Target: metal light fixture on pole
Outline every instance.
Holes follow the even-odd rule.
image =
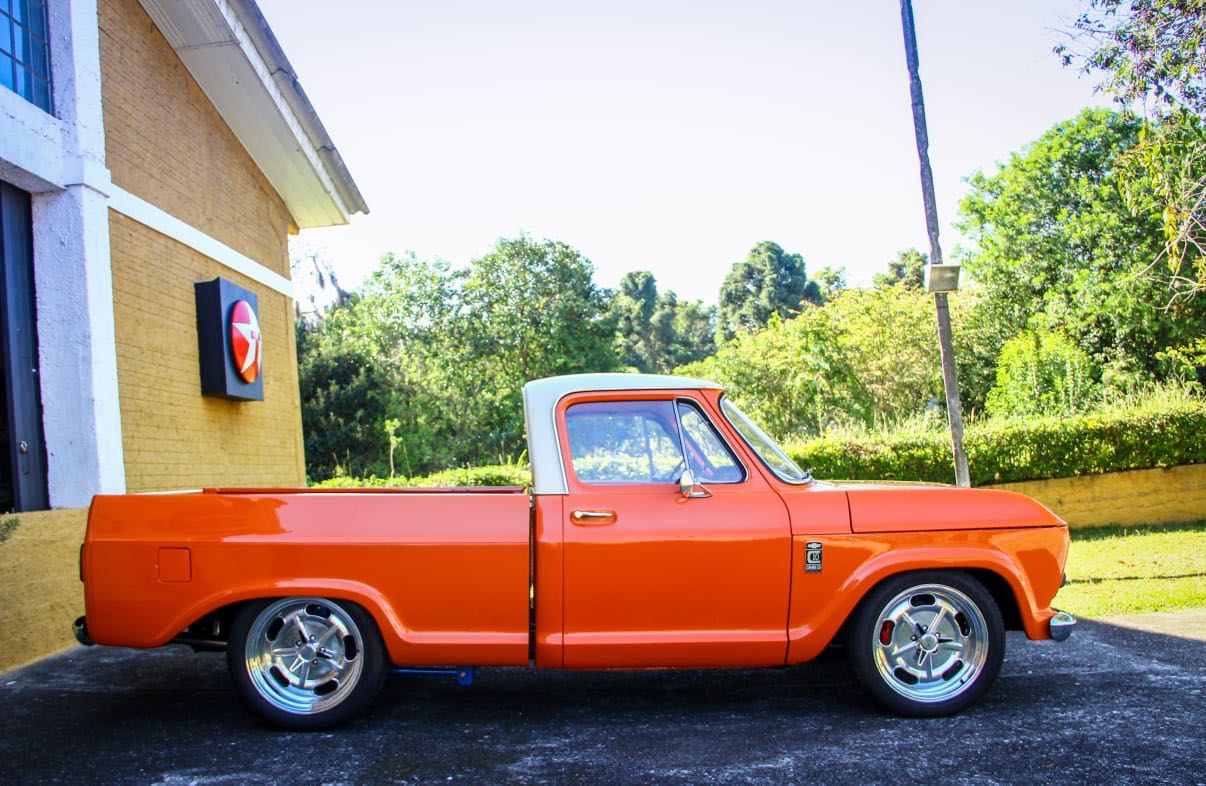
[[[959,265],[944,265],[939,240],[939,230],[932,175],[928,151],[928,137],[911,0],[901,0],[900,4],[917,148],[920,161],[920,173],[927,229],[930,243],[930,264],[926,273],[927,290],[934,293],[941,361],[954,460],[956,484],[968,488],[970,481],[967,460],[963,447],[963,428],[961,405],[953,346],[947,293],[957,289]]]

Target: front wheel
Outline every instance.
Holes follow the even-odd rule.
[[[999,672],[1005,649],[1004,626],[999,608],[990,593],[972,576],[959,572],[919,572],[892,577],[870,593],[855,611],[847,641],[847,658],[857,678],[880,705],[893,712],[914,717],[940,716],[958,712],[973,704],[987,691]]]
[[[351,602],[309,597],[294,597],[250,604],[241,609],[233,621],[227,653],[229,671],[238,693],[251,709],[281,727],[300,730],[325,729],[345,721],[376,698],[387,673],[387,660],[380,634],[370,614]]]

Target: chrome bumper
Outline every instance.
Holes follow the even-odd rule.
[[[76,638],[80,644],[87,646],[91,646],[95,644],[90,638],[87,631],[86,618],[81,616],[73,623],[73,630]]]
[[[1049,631],[1051,639],[1058,642],[1064,641],[1068,639],[1076,625],[1076,619],[1069,613],[1063,611],[1059,611],[1049,620]]]

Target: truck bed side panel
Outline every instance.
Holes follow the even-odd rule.
[[[392,660],[398,664],[519,665],[528,663],[528,574],[529,500],[525,494],[333,494],[267,492],[96,497],[90,518],[84,561],[88,630],[97,643],[139,647],[161,646],[203,615],[231,603],[250,599],[310,594],[352,600],[364,606],[375,617]]]

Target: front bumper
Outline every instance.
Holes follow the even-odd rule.
[[[1058,642],[1064,641],[1068,639],[1076,625],[1076,619],[1069,613],[1062,611],[1058,611],[1048,622],[1049,631],[1051,639]]]
[[[73,630],[76,638],[80,644],[91,647],[94,643],[89,636],[87,631],[86,618],[82,616],[73,623]]]

